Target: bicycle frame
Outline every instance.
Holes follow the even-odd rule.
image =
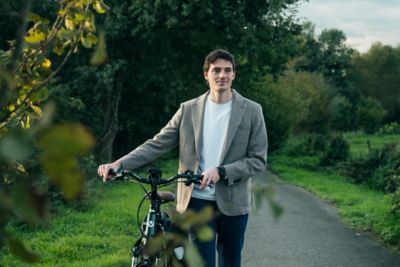
[[[158,255],[150,257],[149,255],[145,255],[143,249],[149,240],[159,233],[165,233],[170,226],[170,222],[168,214],[161,210],[161,204],[175,200],[172,197],[173,194],[162,197],[158,191],[158,187],[174,183],[180,178],[187,178],[184,182],[188,185],[191,183],[200,183],[202,176],[200,175],[194,175],[193,172],[188,171],[183,174],[179,174],[166,180],[161,178],[161,170],[156,168],[148,169],[148,178],[146,179],[132,172],[120,169],[116,173],[110,172],[111,175],[116,175],[113,180],[131,180],[130,178],[141,183],[149,184],[151,187],[151,191],[147,192],[144,188],[146,195],[142,200],[138,207],[138,215],[142,204],[147,197],[150,202],[150,207],[147,214],[139,228],[141,232],[141,236],[134,244],[132,251],[132,267],[145,266],[160,266],[156,264],[162,262],[162,255]],[[169,262],[164,262],[164,266],[169,266]],[[139,216],[138,218],[138,224],[139,222]]]

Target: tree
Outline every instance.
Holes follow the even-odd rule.
[[[106,34],[109,59],[107,64],[97,69],[86,70],[74,68],[68,71],[69,81],[62,81],[72,97],[81,99],[93,121],[88,124],[95,134],[102,139],[103,133],[111,132],[110,129],[99,129],[98,122],[106,119],[103,113],[97,110],[105,110],[111,100],[103,90],[106,86],[113,96],[121,87],[121,98],[118,115],[118,131],[115,138],[113,156],[120,156],[156,133],[178,108],[178,103],[199,95],[207,90],[202,73],[202,66],[205,54],[218,47],[228,49],[237,57],[237,78],[234,85],[243,95],[250,95],[266,73],[276,75],[283,70],[288,59],[297,52],[296,36],[301,30],[292,16],[287,15],[288,8],[297,1],[290,0],[270,1],[200,1],[164,0],[162,1],[113,1],[109,3],[111,9],[102,23]],[[120,65],[116,75],[105,70],[116,64]],[[96,78],[100,72],[108,76],[100,76],[105,80],[114,82],[107,85]],[[97,102],[91,102],[86,95],[91,95]],[[97,90],[89,88],[88,83]]]
[[[302,48],[303,56],[299,58],[295,61],[295,69],[305,71],[321,73],[334,89],[332,93],[334,97],[337,96],[333,107],[343,109],[340,111],[336,110],[334,113],[336,117],[332,126],[337,130],[349,130],[354,129],[357,119],[355,115],[360,98],[360,91],[352,83],[349,74],[353,71],[352,55],[356,52],[345,44],[346,38],[345,34],[341,30],[335,29],[324,29],[318,37],[315,33],[315,26],[309,22],[303,25]],[[343,106],[339,107],[338,104],[344,104],[343,101],[338,102],[342,97],[346,98],[345,102],[350,103],[350,106]]]
[[[331,96],[332,88],[324,78],[322,75],[314,73],[304,72],[286,71],[272,87],[277,92],[285,99],[286,106],[291,107],[285,111],[289,119],[292,131],[299,133],[300,132],[326,133],[330,128],[330,111],[328,108]]]
[[[353,126],[355,116],[354,115],[354,108],[351,102],[345,97],[341,95],[334,96],[329,104],[329,113],[331,114],[332,122],[332,128],[340,131],[344,131],[354,129],[354,124]]]
[[[400,117],[400,90],[398,86],[400,82],[400,47],[395,48],[387,45],[376,43],[369,49],[367,53],[355,55],[353,61],[355,66],[354,70],[351,74],[352,81],[365,97],[371,97],[377,99],[383,106],[388,111],[384,121],[389,122],[398,121]]]
[[[339,29],[324,29],[319,36],[316,37],[314,25],[308,22],[303,25],[303,42],[302,51],[304,56],[297,61],[296,69],[301,70],[320,73],[337,88],[346,89],[348,86],[348,81],[347,77],[349,72],[352,68],[351,57],[354,52],[354,50],[345,44],[346,38],[345,34]]]

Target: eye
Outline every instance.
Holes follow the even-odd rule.
[[[212,70],[212,73],[215,74],[219,74],[221,71],[221,69],[217,68],[216,68]]]
[[[230,68],[228,68],[226,69],[225,70],[226,73],[231,73],[232,71],[232,69]]]

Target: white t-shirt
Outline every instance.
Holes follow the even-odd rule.
[[[215,103],[208,97],[205,106],[203,128],[202,136],[203,140],[201,150],[201,154],[199,166],[197,173],[201,173],[207,169],[214,168],[220,165],[221,155],[226,137],[231,111],[232,101],[222,104]],[[199,185],[195,185],[192,193],[192,197],[208,200],[215,200],[215,189],[214,185],[209,186],[201,190]]]

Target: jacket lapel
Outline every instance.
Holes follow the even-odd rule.
[[[205,105],[207,97],[207,96],[209,92],[207,92],[199,97],[196,102],[192,107],[192,120],[195,138],[195,145],[197,157],[198,160],[200,160],[201,151],[202,137],[203,126],[204,114]]]
[[[222,163],[231,144],[241,122],[247,106],[245,102],[243,101],[243,97],[238,93],[234,90],[231,91],[233,91],[233,95],[231,113],[228,126],[227,134],[221,155],[220,161],[220,165]]]

